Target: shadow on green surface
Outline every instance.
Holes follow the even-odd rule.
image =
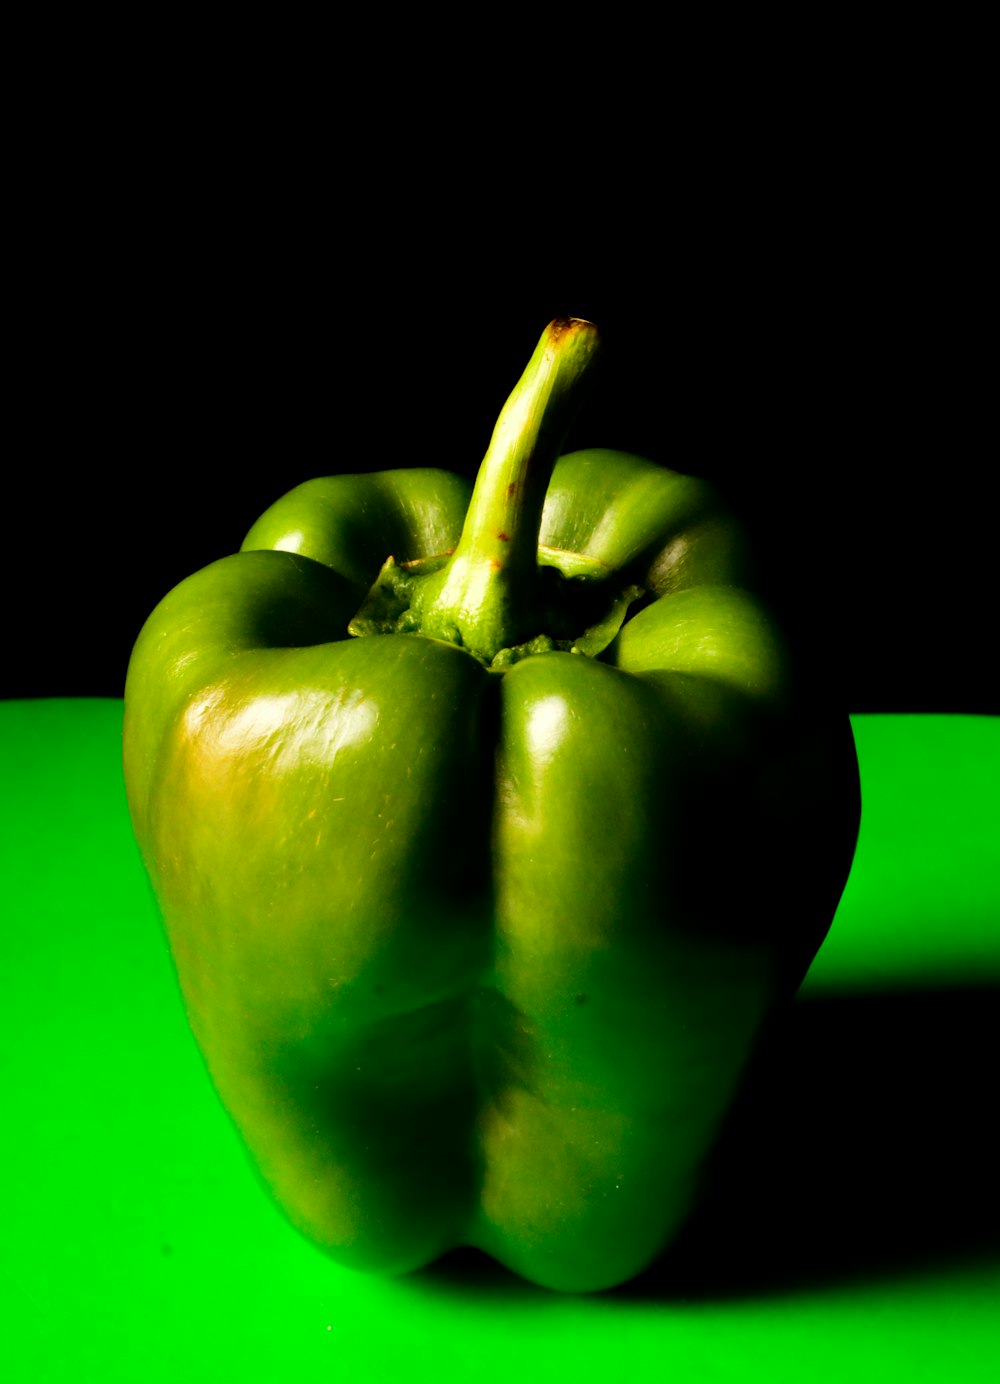
[[[543,1303],[551,1294],[546,1290],[528,1282],[484,1253],[469,1246],[450,1251],[437,1261],[418,1271],[417,1275],[436,1287],[463,1295],[487,1298],[492,1302],[508,1301],[523,1306],[534,1300]]]
[[[624,1299],[678,1301],[751,1299],[837,1285],[882,1281],[1000,1258],[1000,1134],[995,1116],[997,1055],[1000,1048],[1000,987],[978,987],[800,999],[757,1061],[716,1152],[701,1206],[671,1251],[636,1279],[609,1292]],[[521,1299],[543,1294],[475,1250],[458,1250],[423,1271],[435,1283],[454,1290]]]
[[[1000,1258],[1000,1135],[996,1115],[996,1075],[1000,1036],[1000,987],[971,987],[800,999],[757,1062],[718,1148],[701,1206],[672,1250],[636,1280],[613,1291],[631,1297],[706,1299],[756,1297],[840,1283],[870,1282]]]

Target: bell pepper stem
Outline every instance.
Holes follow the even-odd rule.
[[[524,373],[502,409],[478,475],[458,545],[447,566],[425,591],[421,614],[421,633],[456,641],[487,662],[499,652],[539,633],[531,626],[537,610],[538,539],[545,498],[551,475],[566,433],[582,401],[582,384],[596,360],[599,339],[596,327],[582,318],[560,318],[551,322],[542,335]]]

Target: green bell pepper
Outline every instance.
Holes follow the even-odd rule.
[[[695,1205],[705,1162],[767,1020],[794,994],[831,921],[853,857],[861,806],[848,716],[827,709],[752,587],[746,535],[707,485],[636,456],[600,449],[557,455],[598,345],[593,325],[569,318],[550,324],[501,415],[475,486],[435,468],[333,476],[298,486],[262,515],[238,552],[184,580],[151,614],[133,650],[126,687],[124,762],[133,825],[167,929],[189,1021],[216,1087],[266,1183],[294,1223],[343,1265],[391,1274],[414,1270],[457,1246],[476,1246],[533,1282],[569,1292],[598,1290],[632,1278],[669,1245]]]

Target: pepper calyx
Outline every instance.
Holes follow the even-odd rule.
[[[349,623],[348,634],[358,637],[380,634],[406,634],[443,639],[464,649],[491,671],[501,673],[528,656],[549,652],[572,652],[595,658],[608,647],[647,593],[641,586],[623,581],[603,563],[579,553],[539,546],[537,555],[538,573],[536,632],[524,640],[502,647],[490,658],[465,644],[458,626],[446,630],[437,621],[429,632],[424,626],[423,602],[430,589],[425,582],[446,566],[452,554],[446,552],[399,563],[389,556],[356,615]]]

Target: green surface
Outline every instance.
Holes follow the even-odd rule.
[[[1000,718],[855,717],[865,803],[858,857],[839,913],[749,1106],[736,1114],[705,1209],[676,1260],[611,1293],[576,1298],[537,1289],[466,1255],[406,1279],[375,1279],[337,1268],[291,1229],[263,1192],[210,1086],[183,1017],[174,977],[130,832],[119,768],[120,702],[95,700],[0,703],[4,814],[0,842],[4,1092],[1,1376],[11,1382],[213,1380],[576,1380],[965,1381],[994,1379],[1000,1348],[1000,1219],[996,1199],[997,1136],[992,1126],[1000,985]]]

